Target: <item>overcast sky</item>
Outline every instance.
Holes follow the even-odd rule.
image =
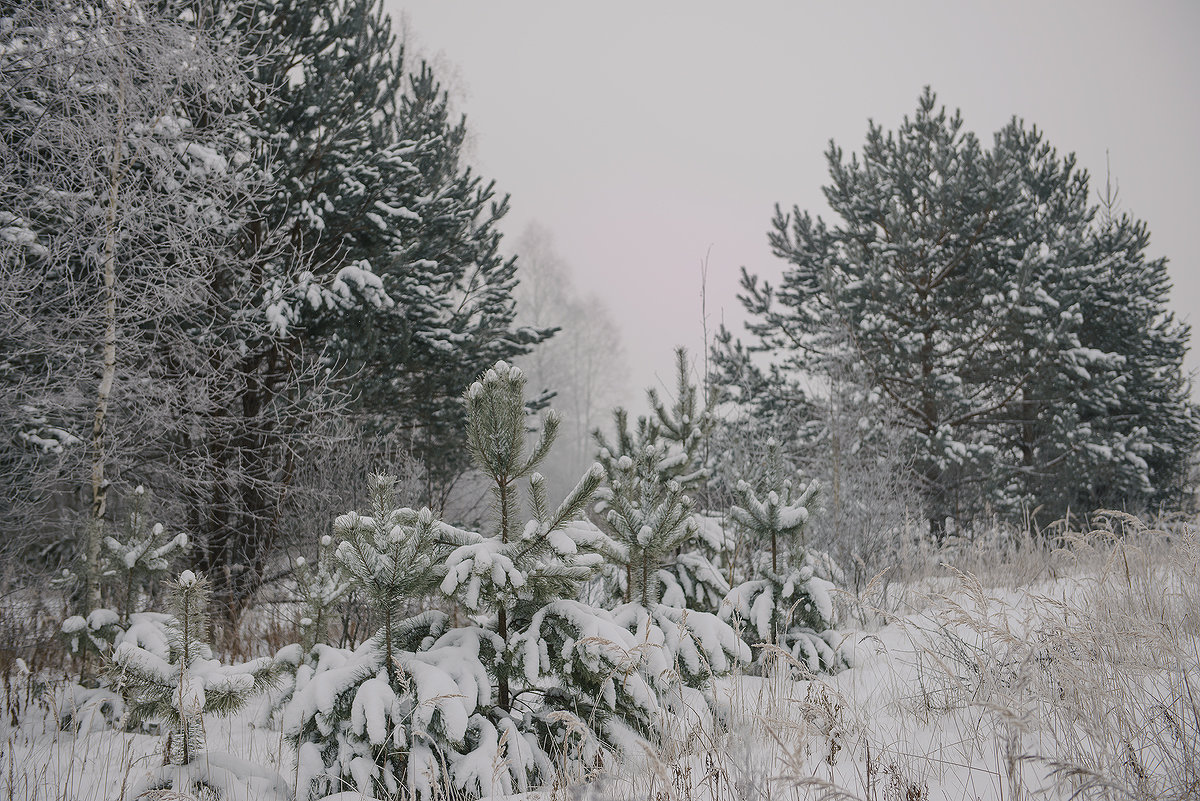
[[[824,152],[831,137],[848,152],[861,148],[869,117],[892,129],[912,110],[927,83],[985,142],[1015,114],[1040,127],[1059,152],[1075,151],[1097,187],[1103,184],[1107,150],[1123,207],[1149,222],[1152,254],[1170,258],[1175,312],[1200,324],[1200,279],[1193,233],[1200,224],[1200,2],[992,2],[803,2],[518,2],[514,0],[389,0],[393,17],[405,16],[417,48],[441,66],[473,133],[473,160],[513,201],[506,227],[511,242],[531,220],[549,228],[578,285],[603,297],[623,329],[631,363],[631,394],[671,376],[671,347],[685,343],[698,355],[702,344],[700,263],[708,261],[707,304],[710,330],[723,319],[741,329],[736,292],[740,266],[774,281],[785,265],[770,254],[765,238],[775,202],[829,215],[819,188],[828,180]]]

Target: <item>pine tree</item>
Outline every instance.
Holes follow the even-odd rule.
[[[706,464],[704,451],[716,422],[710,410],[711,399],[705,399],[704,407],[699,404],[697,386],[691,382],[688,373],[687,350],[681,347],[675,350],[676,364],[676,388],[674,401],[669,409],[661,399],[656,389],[647,389],[647,399],[653,415],[653,424],[651,429],[666,449],[658,466],[665,478],[676,481],[684,491],[699,492],[711,472]]]
[[[896,410],[922,491],[931,532],[940,538],[948,518],[964,524],[992,509],[1018,521],[1038,506],[1051,519],[1082,499],[1065,488],[1082,484],[1086,506],[1099,500],[1137,505],[1156,494],[1145,453],[1175,456],[1194,442],[1194,415],[1181,391],[1184,381],[1177,368],[1181,329],[1164,314],[1165,278],[1140,256],[1122,257],[1124,246],[1140,253],[1132,221],[1124,234],[1105,235],[1087,201],[1088,179],[1070,156],[1061,159],[1037,131],[1014,119],[987,150],[925,90],[914,115],[892,133],[871,122],[863,150],[847,159],[836,145],[827,152],[832,183],[824,190],[838,221],[830,225],[796,209],[789,215],[777,209],[770,240],[774,252],[791,263],[778,288],[743,273],[744,303],[754,318],[748,328],[758,342],[746,350],[726,334],[718,362],[727,383],[742,375],[752,393],[792,394],[802,371],[830,374],[852,364],[868,393],[877,392]],[[1137,328],[1155,330],[1153,351],[1162,358],[1158,446],[1148,442],[1130,410],[1152,402],[1127,401],[1134,362],[1147,360],[1132,338],[1121,342],[1100,335],[1096,322],[1107,312]],[[1125,308],[1106,290],[1114,285],[1114,266],[1124,262],[1141,297]],[[1160,487],[1178,484],[1181,461],[1152,478]],[[754,369],[747,356],[756,350],[773,354],[771,370]],[[742,396],[752,406],[767,401]]]
[[[286,240],[277,260],[293,266],[265,287],[278,329],[313,351],[323,351],[360,422],[369,430],[405,433],[415,455],[425,462],[426,501],[437,508],[469,464],[464,445],[460,389],[494,361],[523,354],[550,333],[514,325],[515,262],[500,256],[498,222],[507,211],[507,199],[461,163],[466,121],[452,118],[448,96],[427,64],[408,70],[381,0],[291,0],[285,3],[213,1],[212,20],[238,32],[257,58],[257,79],[266,89],[256,118],[282,156],[272,166],[280,188],[261,210],[263,231],[283,231]]]
[[[1171,285],[1164,258],[1148,259],[1149,232],[1145,223],[1115,209],[1112,195],[1105,193],[1100,221],[1088,235],[1098,274],[1080,307],[1080,347],[1111,355],[1120,377],[1120,392],[1109,391],[1106,405],[1094,404],[1080,412],[1096,433],[1096,443],[1080,456],[1090,463],[1086,471],[1075,467],[1075,475],[1089,475],[1087,483],[1071,482],[1078,492],[1065,500],[1075,509],[1117,508],[1123,505],[1153,509],[1186,507],[1188,464],[1200,444],[1200,412],[1190,398],[1190,383],[1182,370],[1191,328],[1166,310]]]
[[[289,644],[276,652],[274,658],[278,671],[278,683],[256,716],[256,726],[269,727],[277,723],[299,687],[304,686],[320,666],[323,659],[328,659],[330,650],[329,637],[330,616],[336,612],[353,590],[351,576],[336,555],[336,543],[331,535],[323,535],[320,541],[315,567],[304,556],[294,559],[293,573],[299,604],[299,627],[302,633],[301,642]]]
[[[547,413],[533,448],[526,448],[524,379],[519,370],[499,361],[466,391],[467,438],[476,466],[493,483],[494,519],[486,533],[466,531],[437,521],[429,510],[396,509],[389,478],[372,479],[372,515],[347,514],[337,520],[338,557],[383,626],[351,655],[328,652],[287,709],[285,729],[299,751],[299,796],[310,799],[349,785],[366,794],[393,795],[403,790],[430,799],[449,783],[470,796],[516,792],[549,782],[561,774],[584,775],[611,749],[632,747],[633,736],[650,737],[664,712],[659,702],[670,665],[660,650],[644,648],[606,612],[578,601],[583,585],[619,546],[576,519],[603,477],[599,466],[588,472],[561,503],[552,508],[537,468],[550,451],[558,423]],[[457,603],[471,620],[458,627],[440,610],[413,613],[427,594]],[[518,487],[528,481],[528,516]]]
[[[350,577],[342,563],[336,556],[336,545],[332,536],[326,535],[321,538],[315,568],[303,557],[297,557],[295,561],[294,574],[301,605],[300,625],[305,633],[303,643],[305,650],[310,650],[317,645],[328,643],[330,616],[350,593],[352,589]]]
[[[134,500],[129,519],[127,534],[123,541],[113,536],[106,536],[103,541],[104,555],[109,566],[104,572],[105,578],[114,581],[118,589],[118,612],[122,622],[127,624],[142,592],[170,573],[172,561],[189,548],[186,533],[169,534],[162,523],[147,524],[144,507],[146,492],[144,487],[140,485],[134,489]]]
[[[419,182],[409,206],[420,218],[416,228],[403,237],[394,272],[395,297],[403,300],[405,320],[401,330],[385,342],[373,370],[385,392],[383,408],[372,406],[371,412],[388,414],[391,425],[416,426],[412,439],[414,454],[425,463],[428,502],[442,506],[455,481],[471,466],[469,449],[461,446],[467,418],[459,397],[462,388],[497,361],[512,361],[549,337],[553,330],[517,325],[514,292],[517,285],[516,259],[501,256],[499,223],[508,212],[508,196],[498,197],[494,182],[486,181],[462,164],[462,147],[467,135],[465,118],[452,119],[447,96],[426,64],[412,74],[402,98],[398,126],[403,139],[421,145],[414,162],[419,168]],[[397,352],[407,356],[397,371],[394,356]]]
[[[676,480],[664,478],[660,467],[666,455],[654,442],[629,446],[626,453],[616,456],[604,448],[599,455],[607,476],[608,486],[605,495],[607,508],[606,521],[613,530],[615,539],[625,546],[627,577],[626,599],[650,608],[661,601],[665,576],[660,574],[679,548],[696,538],[698,527],[692,515],[693,502]]]
[[[394,794],[402,787],[430,790],[444,774],[444,763],[464,751],[468,720],[491,695],[485,663],[495,657],[496,645],[489,633],[473,627],[447,631],[448,616],[435,610],[409,617],[411,607],[436,590],[446,574],[445,558],[453,547],[474,537],[436,522],[428,509],[418,511],[395,507],[393,477],[378,474],[370,479],[371,515],[347,513],[335,521],[336,558],[381,625],[378,631],[350,655],[319,648],[315,667],[298,675],[294,699],[285,711],[284,730],[298,750],[300,774],[297,791],[301,798],[320,797],[350,784],[365,794]]]
[[[221,792],[231,772],[243,780],[255,776],[267,779],[276,793],[287,792],[281,777],[235,759],[224,759],[206,751],[204,714],[228,715],[242,707],[251,696],[268,688],[275,676],[271,659],[263,658],[240,665],[225,666],[213,658],[207,635],[209,598],[207,580],[185,570],[171,589],[174,619],[169,631],[169,656],[163,657],[131,641],[122,642],[114,652],[111,670],[116,684],[129,700],[127,715],[133,723],[149,719],[161,720],[167,730],[162,768],[133,788],[133,796],[156,789],[169,789],[178,792]]]
[[[663,479],[662,463],[669,460],[667,449],[654,443],[641,442],[631,447],[633,458],[627,453],[617,457],[604,448],[599,455],[608,479],[604,494],[608,508],[605,518],[615,540],[623,547],[616,565],[624,570],[626,602],[615,608],[613,616],[640,640],[661,647],[686,686],[707,692],[712,677],[727,674],[741,661],[749,661],[750,653],[729,627],[707,611],[663,603],[664,584],[677,590],[677,575],[671,570],[678,551],[695,540],[698,530],[691,499],[675,479]],[[721,582],[721,576],[700,556],[694,553],[711,575],[709,584]]]
[[[809,672],[835,669],[845,664],[837,653],[831,630],[836,622],[831,594],[834,582],[841,579],[840,571],[827,555],[806,547],[805,536],[811,514],[815,511],[819,484],[815,481],[797,483],[787,474],[779,444],[771,440],[767,457],[768,468],[757,491],[746,481],[739,482],[736,491],[738,501],[729,514],[734,524],[745,530],[758,557],[752,566],[754,577],[733,588],[722,611],[722,617],[736,621],[744,639],[758,647],[769,647],[758,654],[759,662],[770,662],[774,656],[769,646],[779,647],[796,665]]]
[[[989,502],[1011,520],[1029,516],[1033,522],[1043,524],[1061,518],[1072,505],[1074,489],[1102,468],[1093,458],[1112,444],[1092,420],[1113,408],[1124,391],[1124,359],[1114,350],[1085,345],[1080,337],[1084,310],[1104,282],[1104,258],[1089,242],[1096,209],[1089,204],[1088,175],[1077,168],[1073,154],[1061,159],[1036,128],[1028,129],[1016,119],[996,135],[991,157],[1013,179],[1016,191],[1009,202],[1020,212],[1009,219],[1012,229],[1001,264],[1018,276],[1018,297],[1003,333],[1007,361],[1001,368],[1023,378],[1023,385],[1004,410],[987,421],[997,451],[990,482],[983,484]]]
[[[125,531],[102,536],[100,562],[96,568],[102,605],[68,617],[60,626],[70,652],[81,660],[81,682],[90,685],[98,678],[92,672],[103,664],[134,623],[145,623],[139,612],[140,600],[151,595],[157,585],[171,574],[172,565],[189,544],[186,534],[169,534],[161,523],[148,525],[145,510],[145,488],[139,485],[133,492],[133,501]],[[72,717],[97,703],[107,704],[113,712],[119,705],[109,692],[87,693],[80,687],[74,692]],[[65,568],[53,583],[77,598],[83,594],[85,569],[74,571]],[[110,722],[117,717],[106,712]]]
[[[711,678],[729,673],[739,662],[748,661],[751,653],[729,626],[714,615],[729,587],[702,549],[701,522],[712,523],[697,513],[687,489],[700,490],[709,472],[700,454],[714,423],[707,410],[698,407],[696,387],[688,379],[686,351],[677,349],[677,390],[674,404],[669,410],[653,389],[647,393],[653,416],[639,418],[632,432],[624,409],[614,411],[616,436],[611,445],[599,431],[594,432],[606,481],[599,493],[599,522],[621,547],[605,583],[625,601],[612,610],[615,618],[641,641],[662,649],[679,681],[664,697],[668,709],[712,710]],[[714,544],[717,553],[723,544],[723,531]]]
[[[560,423],[552,411],[543,416],[539,438],[527,453],[525,445],[525,378],[519,369],[500,361],[466,392],[469,445],[477,468],[491,479],[495,514],[494,531],[479,542],[459,548],[447,560],[449,572],[441,588],[477,614],[494,614],[494,629],[503,649],[496,663],[497,696],[493,714],[495,731],[513,728],[537,745],[532,757],[509,767],[506,783],[515,788],[548,781],[567,767],[573,775],[589,770],[607,748],[628,748],[630,735],[650,736],[658,710],[659,672],[667,666],[660,653],[643,653],[634,638],[606,613],[576,600],[605,559],[619,558],[620,548],[596,529],[575,522],[603,479],[603,470],[595,464],[555,508],[548,503],[544,478],[535,470],[550,452]],[[530,519],[524,520],[518,481],[528,477]],[[460,775],[455,781],[477,793],[486,789],[482,775],[473,782]],[[476,771],[485,764],[475,759]]]
[[[599,523],[603,525],[610,506],[621,505],[618,520],[630,521],[640,516],[664,515],[655,525],[677,518],[685,528],[660,534],[674,545],[662,545],[655,535],[656,547],[667,548],[653,557],[651,583],[664,585],[661,593],[655,588],[653,604],[665,599],[672,605],[715,613],[729,588],[716,563],[726,557],[726,539],[722,523],[707,512],[694,509],[694,493],[705,494],[711,470],[706,452],[715,424],[707,402],[703,408],[699,405],[697,388],[689,379],[686,349],[676,349],[676,389],[674,402],[669,409],[652,388],[646,392],[652,415],[639,418],[631,431],[626,411],[617,408],[614,413],[615,439],[610,443],[598,429],[594,434],[608,481],[599,494]],[[632,568],[628,566],[626,578],[616,577],[618,584],[623,583],[625,600],[634,600]],[[641,559],[641,552],[631,532],[616,532],[631,549],[630,559]],[[676,495],[686,509],[677,513],[667,494]],[[667,504],[656,512],[650,511],[660,504]]]
[[[860,360],[869,367],[871,382],[903,409],[928,501],[931,531],[938,535],[954,512],[957,492],[989,449],[976,435],[976,423],[1005,405],[1020,388],[1022,378],[996,365],[998,334],[1015,302],[1013,281],[994,267],[997,245],[1007,232],[1007,215],[1013,214],[1003,195],[1011,182],[992,168],[976,137],[963,129],[962,119],[937,108],[933,93],[923,93],[916,112],[893,134],[871,123],[862,155],[844,161],[841,149],[832,146],[827,155],[832,181],[826,196],[843,223],[833,230],[797,211],[793,217],[777,211],[773,244],[776,253],[798,264],[797,290],[807,292],[797,323],[811,315],[828,327],[846,326]],[[817,332],[818,347],[831,338],[824,332]]]

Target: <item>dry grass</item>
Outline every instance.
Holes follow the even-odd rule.
[[[1079,798],[1180,800],[1200,797],[1200,551],[1194,524],[1153,530],[1128,515],[1109,513],[1089,532],[1062,532],[1050,540],[997,533],[971,542],[954,540],[941,549],[919,547],[906,554],[903,579],[876,580],[857,597],[843,599],[857,618],[877,625],[857,634],[860,649],[869,652],[854,671],[792,683],[782,670],[765,679],[742,678],[723,685],[732,706],[729,728],[720,734],[695,733],[594,792],[595,798],[705,800],[847,798],[868,800]]]
[[[587,785],[555,786],[530,797],[694,801],[813,799],[861,799],[865,801],[931,801],[935,799],[1184,799],[1200,797],[1200,545],[1194,524],[1149,529],[1131,517],[1113,513],[1090,532],[1060,532],[1050,541],[999,532],[936,549],[913,545],[900,569],[841,601],[852,618],[867,622],[848,642],[858,653],[857,667],[834,676],[793,682],[794,665],[784,663],[764,676],[723,680],[715,690],[726,708],[726,725],[673,731],[657,749],[605,769]],[[43,714],[29,714],[21,726],[5,728],[0,769],[0,799],[117,799],[130,775],[159,758],[154,737],[108,732],[74,734],[56,729],[52,693],[45,693]],[[245,716],[211,723],[210,743],[289,773],[289,755],[277,732],[245,731]],[[289,637],[283,618],[272,625],[272,637]],[[5,687],[22,690],[18,675]]]

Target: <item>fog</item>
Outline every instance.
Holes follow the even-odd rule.
[[[549,227],[580,288],[600,294],[623,327],[631,365],[630,400],[649,385],[670,384],[672,345],[685,344],[699,357],[703,344],[701,264],[707,263],[707,334],[723,321],[741,331],[737,279],[740,266],[774,279],[785,265],[770,254],[765,237],[775,203],[828,214],[820,188],[828,180],[824,152],[832,138],[849,153],[861,147],[869,118],[893,129],[913,108],[926,83],[985,141],[1014,115],[1039,126],[1060,152],[1074,151],[1098,188],[1103,186],[1108,156],[1122,207],[1149,222],[1152,256],[1168,256],[1175,285],[1171,306],[1186,319],[1200,307],[1200,282],[1193,243],[1200,173],[1199,51],[1200,5],[1193,3],[1009,2],[982,9],[954,2],[864,3],[605,2],[599,4],[417,0],[390,5],[409,33],[410,52],[435,60],[468,117],[475,163],[513,198],[506,229],[513,239],[532,220]],[[1187,365],[1194,371],[1200,363],[1194,352]]]

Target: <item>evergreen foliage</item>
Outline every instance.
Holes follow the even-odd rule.
[[[1068,500],[1075,509],[1119,508],[1123,503],[1153,509],[1187,508],[1189,500],[1188,466],[1200,445],[1200,412],[1190,398],[1191,384],[1183,369],[1191,328],[1165,311],[1171,286],[1165,258],[1148,258],[1149,232],[1146,223],[1115,209],[1108,194],[1099,223],[1089,232],[1089,245],[1099,269],[1081,304],[1080,346],[1116,355],[1120,369],[1119,389],[1102,408],[1094,403],[1080,411],[1096,434],[1096,443],[1074,457],[1091,464],[1059,471],[1056,487],[1076,490]],[[1100,382],[1093,376],[1089,385],[1094,386]]]
[[[337,557],[382,623],[380,631],[352,654],[318,646],[315,669],[298,686],[284,725],[299,754],[299,796],[312,799],[348,786],[380,797],[407,791],[429,799],[449,784],[471,796],[523,791],[563,776],[584,777],[609,750],[633,748],[633,737],[649,737],[668,711],[659,700],[672,690],[671,665],[661,648],[642,643],[610,614],[578,601],[584,586],[605,559],[621,556],[620,546],[577,519],[604,476],[599,465],[590,470],[560,504],[551,506],[537,468],[551,450],[557,426],[555,415],[547,413],[533,447],[527,447],[524,378],[518,369],[500,361],[466,391],[467,441],[477,468],[492,481],[494,516],[486,533],[466,531],[437,521],[429,510],[396,509],[389,477],[373,477],[371,516],[348,513],[337,520]],[[471,620],[460,626],[439,610],[412,614],[424,595],[456,602]],[[527,505],[518,488],[528,482]]]
[[[692,515],[693,502],[674,479],[665,479],[660,468],[664,455],[655,443],[627,444],[634,458],[628,452],[616,457],[604,447],[599,455],[608,479],[605,495],[607,507],[606,521],[614,533],[614,538],[625,547],[628,582],[626,599],[648,607],[661,602],[664,576],[660,575],[677,549],[693,540],[697,533],[697,525]]]
[[[305,634],[303,644],[305,650],[310,650],[317,645],[328,643],[330,618],[353,588],[350,577],[336,553],[336,543],[331,535],[323,535],[320,541],[315,568],[305,557],[296,557],[293,572],[301,605],[300,625]]]
[[[142,598],[151,596],[155,586],[171,574],[172,565],[189,544],[186,534],[169,534],[160,522],[149,526],[144,509],[146,490],[140,485],[135,489],[127,526],[124,531],[102,536],[101,559],[96,568],[102,601],[110,605],[84,610],[84,614],[71,616],[64,620],[61,627],[70,652],[82,660],[84,681],[92,681],[91,671],[112,654],[114,648],[134,621]],[[85,564],[79,573],[65,568],[54,582],[83,603],[87,600],[80,597],[85,584],[81,574],[88,572]]]
[[[144,508],[146,491],[140,484],[134,491],[134,499],[130,513],[127,534],[123,542],[110,534],[103,539],[104,556],[107,566],[103,573],[104,579],[115,583],[117,589],[118,613],[123,624],[127,623],[143,591],[150,590],[153,584],[171,573],[172,561],[189,548],[186,533],[171,535],[161,523],[147,524]]]
[[[733,588],[722,611],[722,617],[735,621],[747,642],[759,647],[768,646],[758,654],[759,661],[769,661],[774,655],[769,646],[777,646],[797,665],[810,672],[834,670],[845,665],[835,649],[831,631],[836,622],[831,594],[835,581],[841,581],[840,571],[827,555],[807,548],[804,537],[811,515],[817,508],[818,482],[799,483],[787,474],[778,442],[770,441],[767,459],[769,465],[757,491],[747,481],[740,481],[736,489],[737,503],[730,510],[731,521],[745,531],[756,557],[752,562],[752,578]]]
[[[668,410],[652,389],[648,394],[654,418],[639,418],[635,431],[630,431],[625,410],[615,410],[616,437],[611,447],[600,431],[595,433],[606,481],[599,494],[603,524],[620,547],[608,584],[623,596],[625,602],[614,609],[614,617],[640,640],[662,649],[685,687],[698,691],[702,709],[712,710],[714,700],[709,693],[712,677],[726,674],[741,661],[749,660],[750,652],[731,628],[714,615],[727,588],[723,578],[699,547],[700,519],[684,486],[699,488],[707,473],[699,457],[701,446],[712,425],[707,411],[697,409],[695,388],[688,379],[685,351],[677,350],[678,386],[675,404]]]
[[[208,582],[191,571],[184,571],[172,588],[173,621],[168,630],[168,655],[167,659],[133,642],[122,642],[114,652],[112,669],[116,684],[129,699],[128,715],[133,723],[153,718],[163,721],[168,729],[165,759],[169,764],[182,765],[193,761],[204,748],[203,714],[227,715],[242,707],[250,696],[265,689],[273,679],[271,661],[265,658],[230,667],[214,661],[208,639]]]
[[[445,574],[444,560],[453,544],[470,536],[436,523],[430,510],[415,511],[395,506],[393,477],[376,474],[370,481],[371,515],[347,513],[335,521],[336,559],[381,624],[378,631],[351,654],[317,644],[298,670],[294,698],[285,713],[285,732],[297,747],[301,766],[298,792],[304,799],[338,791],[346,781],[366,794],[395,794],[400,787],[432,787],[443,774],[439,760],[462,750],[468,716],[491,693],[483,660],[492,655],[496,647],[484,631],[467,629],[450,634],[457,645],[470,638],[472,648],[460,652],[445,639],[446,615],[433,611],[407,618],[405,612],[437,588]]]
[[[300,610],[299,625],[302,635],[301,642],[285,646],[276,653],[274,658],[278,671],[278,681],[257,714],[256,725],[267,727],[277,724],[299,685],[303,686],[318,668],[322,657],[330,650],[329,633],[330,620],[353,590],[352,578],[336,555],[336,545],[333,536],[323,535],[320,541],[315,566],[304,557],[294,559],[293,571]]]
[[[725,538],[721,524],[694,509],[693,493],[703,493],[711,471],[704,452],[716,422],[707,405],[699,407],[697,387],[689,379],[686,350],[676,350],[676,401],[668,408],[652,388],[646,394],[653,416],[639,418],[631,431],[626,410],[614,410],[615,439],[610,443],[598,429],[593,435],[600,449],[597,457],[605,470],[606,482],[598,494],[600,521],[627,550],[624,576],[617,574],[612,578],[625,600],[652,605],[666,599],[671,605],[715,613],[729,588],[715,562],[725,557]],[[652,533],[643,535],[642,528],[649,524]]]
[[[777,288],[743,273],[744,303],[753,318],[747,328],[757,341],[747,349],[724,332],[717,352],[721,378],[755,415],[814,402],[799,391],[799,379],[813,373],[861,375],[865,390],[878,393],[897,412],[923,493],[931,531],[940,537],[948,518],[964,523],[990,509],[1017,519],[1039,506],[1043,522],[1098,502],[1140,506],[1178,493],[1183,462],[1175,459],[1197,443],[1196,413],[1185,398],[1181,344],[1188,330],[1165,313],[1166,278],[1162,262],[1145,259],[1145,227],[1131,219],[1095,223],[1096,208],[1088,204],[1088,176],[1046,144],[1040,132],[1014,119],[987,149],[926,90],[914,115],[890,133],[872,122],[862,152],[846,158],[836,145],[827,152],[831,181],[825,192],[838,221],[832,225],[799,210],[777,211],[769,239],[775,254],[791,263]],[[1140,361],[1159,379],[1134,388]],[[770,368],[754,367],[749,357],[758,350],[772,355]],[[1099,333],[1113,325],[1138,335],[1122,339]]]
[[[711,411],[712,398],[706,398],[701,407],[697,386],[690,380],[686,348],[679,347],[675,350],[676,372],[675,398],[669,409],[654,388],[647,389],[647,399],[652,412],[652,434],[667,450],[658,467],[665,477],[678,483],[683,490],[694,493],[701,490],[711,473],[705,452],[716,421]]]
[[[661,654],[639,655],[636,641],[604,612],[579,602],[584,585],[607,559],[620,557],[620,547],[594,528],[575,522],[604,478],[602,469],[594,464],[559,505],[549,505],[543,477],[535,471],[548,454],[558,430],[558,418],[552,411],[543,416],[540,434],[530,450],[525,448],[524,377],[519,369],[500,362],[467,390],[468,440],[477,467],[492,480],[494,531],[477,543],[458,548],[447,560],[449,572],[441,589],[477,614],[494,614],[494,629],[503,649],[493,669],[496,677],[495,727],[508,719],[538,745],[537,758],[524,766],[524,776],[512,776],[512,787],[548,781],[566,766],[574,776],[585,773],[606,748],[627,748],[629,731],[648,736],[658,709],[658,680],[655,668],[662,668]],[[528,476],[530,519],[518,524],[524,517],[517,481]]]
[[[277,329],[326,354],[328,366],[335,367],[360,422],[372,430],[406,432],[414,455],[425,463],[427,502],[439,508],[453,483],[470,465],[462,440],[464,419],[459,393],[479,372],[498,360],[525,353],[550,333],[514,325],[515,260],[500,257],[498,221],[507,213],[507,199],[461,162],[466,120],[452,116],[448,96],[427,64],[407,67],[381,0],[293,0],[283,3],[214,1],[213,19],[240,33],[256,59],[256,78],[266,89],[257,121],[281,156],[272,164],[279,188],[261,211],[263,229],[286,233],[281,260],[294,266],[269,289]]]

